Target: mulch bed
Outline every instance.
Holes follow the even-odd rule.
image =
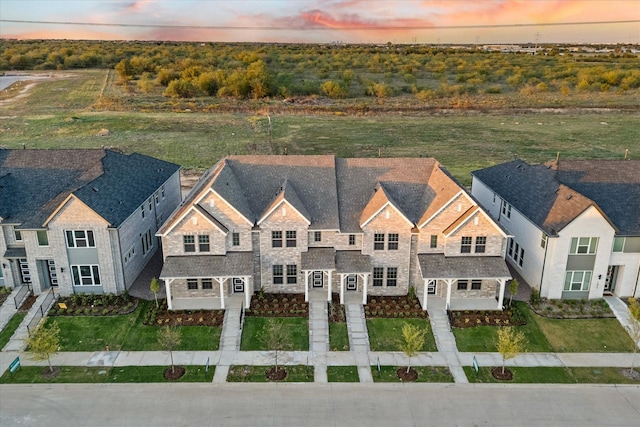
[[[346,323],[346,316],[345,312],[344,305],[340,304],[339,294],[333,292],[331,302],[328,303],[328,321],[338,323]]]
[[[282,367],[278,367],[277,370],[275,366],[271,366],[273,367],[268,368],[265,373],[267,379],[271,380],[272,381],[281,381],[285,379],[287,375],[286,369]]]
[[[7,288],[4,288],[0,289],[0,305],[2,305],[4,303],[11,293],[11,290]]]
[[[252,296],[250,308],[245,311],[245,316],[272,317],[303,317],[308,318],[308,303],[304,301],[304,294],[283,294],[259,293]]]
[[[551,300],[544,298],[539,303],[531,305],[532,310],[537,314],[543,317],[558,319],[575,319],[598,318],[614,318],[615,316],[604,299],[588,300]]]
[[[54,316],[103,316],[124,315],[132,313],[138,307],[139,299],[126,295],[119,295],[121,296],[109,295],[77,294],[71,296],[58,298],[50,310],[49,315]],[[60,304],[64,304],[66,308],[60,307]]]
[[[407,367],[399,367],[396,372],[398,377],[398,378],[404,382],[415,382],[418,377],[418,373],[414,368],[410,368],[407,372]]]
[[[157,310],[154,304],[143,320],[143,324],[153,326],[222,326],[224,319],[224,310],[190,310],[170,311],[162,307]]]
[[[48,366],[42,370],[40,374],[42,378],[47,379],[52,379],[57,377],[61,372],[61,368],[59,367],[53,367],[52,371]]]
[[[369,296],[367,303],[364,307],[366,318],[428,318],[427,310],[423,310],[417,297],[407,296]]]
[[[173,369],[170,367],[166,368],[164,372],[164,378],[169,381],[175,381],[179,379],[185,375],[186,371],[185,367],[179,366],[174,366]]]
[[[509,381],[513,380],[513,373],[507,368],[504,369],[504,374],[502,371],[502,367],[494,367],[491,372],[494,378],[495,378],[502,381]]]
[[[467,328],[479,326],[521,326],[526,324],[526,318],[515,305],[502,311],[498,310],[469,310],[449,311],[449,317],[450,323],[453,327],[462,328]]]
[[[18,312],[24,312],[24,313],[28,312],[35,303],[37,299],[37,296],[31,295],[29,295],[25,300],[18,310]]]
[[[635,381],[640,381],[640,374],[638,371],[629,369],[630,368],[624,368],[619,371],[619,373],[627,378],[628,378]]]

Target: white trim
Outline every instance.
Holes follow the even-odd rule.
[[[284,198],[281,200],[269,210],[257,221],[256,225],[259,225],[270,216],[273,212],[279,208],[282,203],[286,203],[304,220],[307,225],[310,225],[311,223],[305,216],[296,209],[295,208],[291,203]]]
[[[453,234],[460,228],[468,222],[468,221],[476,216],[476,214],[481,213],[488,220],[490,224],[492,224],[497,231],[505,238],[509,237],[495,221],[478,205],[474,205],[476,209],[476,211],[447,234],[443,233],[444,236],[448,238]]]
[[[83,205],[106,223],[109,228],[113,225],[95,211],[79,198],[72,193],[71,193],[59,205],[44,222],[42,225],[43,227],[47,227],[49,222],[51,222],[58,213],[70,202],[72,197],[74,199]],[[136,213],[138,208],[135,209]]]
[[[228,232],[221,229],[216,223],[212,221],[200,212],[198,210],[195,205],[191,205],[182,215],[175,220],[171,226],[165,232],[161,234],[157,232],[156,236],[165,237],[183,220],[187,217],[187,215],[193,211],[203,218],[217,229],[223,234],[227,236]]]

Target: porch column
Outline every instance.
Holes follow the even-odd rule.
[[[346,275],[341,273],[340,276],[340,289],[339,287],[340,295],[340,304],[344,304],[344,282]]]
[[[330,270],[327,271],[328,279],[328,297],[327,301],[331,301],[332,287],[332,274]]]
[[[366,305],[367,301],[367,292],[368,278],[368,274],[364,273],[363,276],[363,300],[362,304],[365,305]]]
[[[427,311],[427,294],[428,296],[427,285],[429,280],[427,279],[423,279],[423,283],[424,291],[423,296],[424,294],[424,305],[423,310]]]
[[[167,300],[167,304],[168,310],[172,310],[172,301],[171,296],[170,285],[173,281],[175,279],[169,279],[165,280],[165,287]]]
[[[308,281],[309,276],[309,272],[307,271],[303,274],[305,274],[305,302],[308,302],[309,298],[309,289],[308,284],[309,286],[309,279]]]
[[[446,279],[445,282],[447,285],[446,307],[447,311],[450,307],[451,297],[451,287],[453,283],[453,280],[451,279]]]
[[[243,279],[245,284],[244,288],[245,294],[245,307],[248,308],[250,307],[251,295],[249,291],[249,282],[250,276],[245,276]]]
[[[224,290],[223,284],[224,282],[224,278],[216,278],[219,284],[220,293],[221,301],[221,309],[225,309]]]
[[[498,304],[497,308],[498,310],[502,310],[504,297],[505,288],[506,280],[504,279],[497,279],[498,282],[500,286],[499,296],[498,300]]]

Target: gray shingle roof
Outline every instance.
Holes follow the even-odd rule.
[[[530,165],[520,160],[516,160],[473,172],[472,174],[488,186],[533,222],[551,235],[555,234],[591,205],[598,207],[613,224],[621,235],[640,235],[640,161],[634,160],[609,161],[605,160],[583,160],[579,161],[563,160],[556,164],[540,164]]]
[[[15,247],[13,248],[8,248],[4,254],[3,257],[7,259],[14,258],[26,258],[26,249],[23,247]]]
[[[181,256],[169,256],[165,261],[160,275],[160,279],[191,278],[227,277],[242,276],[249,276],[253,274],[252,256],[252,252],[230,252],[225,255],[203,255]]]
[[[70,193],[74,194],[113,226],[118,226],[173,174],[179,169],[178,165],[138,154],[125,155],[113,151],[100,149],[62,150],[14,150],[0,149],[0,216],[6,222],[20,224],[20,228],[40,228],[46,219]]]
[[[499,257],[475,256],[469,256],[447,257],[442,254],[418,254],[418,259],[422,276],[425,279],[511,279],[510,273],[503,258]]]
[[[336,268],[338,273],[371,273],[371,263],[369,255],[364,255],[359,251],[336,251]]]
[[[307,252],[301,252],[301,270],[334,270],[336,266],[335,254],[336,252],[334,248],[309,248]]]

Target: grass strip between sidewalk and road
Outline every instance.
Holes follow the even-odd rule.
[[[417,383],[425,382],[438,383],[450,383],[454,382],[454,378],[450,372],[448,367],[418,366],[412,366],[418,373]],[[380,373],[377,366],[371,366],[371,371],[374,382],[402,382],[396,373],[399,366],[380,366]]]
[[[473,367],[465,366],[463,368],[470,383],[494,383],[507,384],[511,383],[562,384],[636,384],[640,385],[640,381],[631,379],[619,372],[630,368],[604,367],[508,367],[509,370],[513,372],[513,381],[502,381],[494,378],[491,371],[494,367],[480,367],[477,376]],[[640,373],[640,369],[635,370]]]
[[[237,365],[231,365],[229,371],[227,378],[227,382],[257,382],[261,383],[266,382],[314,382],[314,370],[313,366],[297,365],[288,366],[280,365],[278,366],[286,369],[287,374],[283,381],[271,381],[266,378],[266,372],[271,366]]]
[[[107,368],[103,367],[88,367],[70,366],[56,367],[61,371],[56,377],[47,378],[42,375],[48,368],[48,366],[23,366],[12,376],[8,369],[0,379],[1,384],[61,383],[137,383],[170,382],[164,379],[163,375],[168,366],[127,366]],[[215,366],[209,366],[209,371],[205,372],[205,366],[183,366],[187,369],[185,375],[175,382],[211,382],[215,371]]]
[[[357,366],[327,366],[327,376],[328,382],[360,382]]]

